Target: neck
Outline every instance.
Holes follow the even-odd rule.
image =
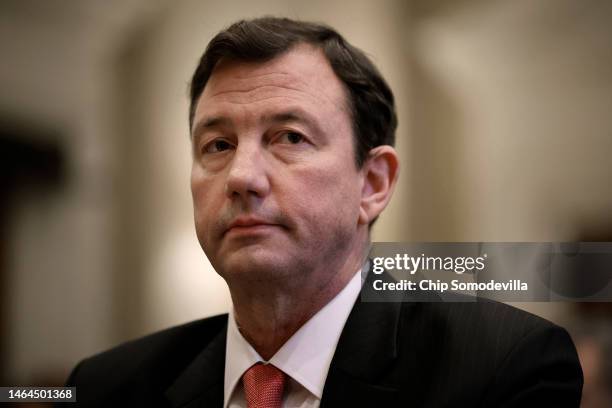
[[[242,335],[265,360],[269,360],[296,331],[340,292],[347,284],[364,262],[366,256],[362,247],[357,251],[353,251],[344,261],[332,262],[292,276],[291,282],[282,281],[264,282],[260,284],[230,285],[230,289],[236,321]]]

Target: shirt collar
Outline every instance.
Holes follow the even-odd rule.
[[[318,398],[321,399],[326,378],[340,335],[361,288],[361,274],[359,270],[341,291],[298,330],[277,352],[268,362],[280,369]],[[225,364],[224,389],[224,407],[227,407],[229,401],[244,372],[256,362],[266,362],[244,338],[237,327],[232,308],[228,321]]]

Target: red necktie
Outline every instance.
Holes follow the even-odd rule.
[[[242,378],[248,408],[281,408],[282,399],[286,376],[283,372],[271,364],[265,364],[257,363],[248,369],[244,374]]]

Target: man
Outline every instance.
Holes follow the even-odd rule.
[[[396,121],[392,92],[368,58],[328,27],[285,19],[265,18],[236,23],[212,39],[192,79],[190,119],[193,160],[191,183],[197,236],[211,263],[228,284],[233,302],[232,312],[159,332],[82,361],[73,372],[68,383],[77,387],[78,403],[89,406],[257,407],[378,406],[438,407],[443,406],[578,406],[583,378],[573,345],[565,331],[539,318],[497,303],[360,302],[361,269],[366,267],[370,227],[389,202],[398,176],[399,162],[393,146]]]

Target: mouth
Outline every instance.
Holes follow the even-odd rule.
[[[228,226],[223,235],[230,234],[254,234],[266,232],[270,229],[280,227],[280,225],[263,220],[255,218],[245,217],[240,217],[231,222]]]

